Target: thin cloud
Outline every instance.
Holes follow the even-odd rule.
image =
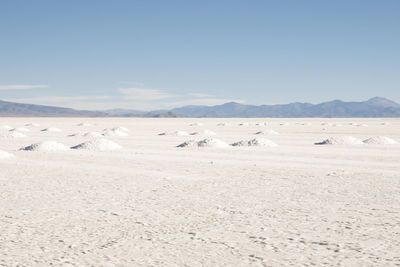
[[[26,90],[40,88],[46,88],[49,86],[47,85],[0,85],[0,90]]]
[[[118,91],[123,95],[125,99],[138,100],[145,101],[149,101],[163,99],[176,97],[179,95],[176,95],[170,94],[161,90],[155,89],[132,88],[131,88],[119,88]]]
[[[189,105],[208,105],[206,106],[218,105],[229,102],[235,102],[242,103],[245,101],[238,99],[219,98],[216,96],[200,93],[172,94],[160,89],[148,89],[131,87],[133,88],[121,88],[117,89],[118,94],[103,95],[87,96],[89,95],[61,96],[37,96],[17,98],[6,99],[6,101],[21,103],[66,107],[78,109],[103,110],[116,108],[142,110],[146,111],[163,109],[167,109]]]

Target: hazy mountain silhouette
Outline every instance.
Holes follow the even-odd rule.
[[[126,117],[244,117],[274,117],[278,118],[323,117],[400,117],[400,104],[385,98],[379,97],[375,97],[366,101],[360,102],[346,102],[338,100],[317,104],[303,103],[294,103],[278,105],[248,105],[232,102],[214,106],[186,106],[169,110],[163,110],[147,112],[131,109],[127,110],[123,109],[116,109],[104,111],[90,111],[40,105],[24,104],[2,101],[0,99],[0,116],[18,116],[81,117],[115,116]]]
[[[3,101],[0,100],[0,116],[31,116],[58,117],[91,117],[108,116],[108,114],[104,112],[92,111],[77,110],[69,108],[65,108],[49,106],[28,104],[15,103],[11,102]]]
[[[346,102],[338,100],[317,104],[303,103],[294,103],[279,105],[262,105],[258,106],[252,105],[246,105],[233,102],[215,106],[186,106],[169,110],[175,114],[190,117],[282,117],[369,117],[400,117],[400,104],[384,98],[376,97],[362,102]]]

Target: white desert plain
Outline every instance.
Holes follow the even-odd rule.
[[[400,119],[277,119],[111,118],[0,118],[0,266],[301,266],[400,266]]]

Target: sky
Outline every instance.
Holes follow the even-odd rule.
[[[270,0],[203,0],[199,1],[151,0],[82,0],[59,1],[55,0],[1,0],[0,5],[0,99],[17,102],[50,105],[95,110],[113,109],[154,110],[190,105],[215,105],[233,101],[248,104],[280,104],[292,102],[305,102],[316,103],[338,99],[349,101],[361,101],[376,96],[383,96],[400,103],[400,0]]]

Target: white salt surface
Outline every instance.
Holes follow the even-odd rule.
[[[1,150],[0,151],[0,159],[4,159],[13,158],[14,156],[14,155],[8,152]]]
[[[43,142],[32,144],[23,148],[21,148],[21,150],[30,151],[52,152],[55,151],[62,151],[69,150],[69,147],[61,143],[54,141],[45,141]]]
[[[218,133],[218,139],[228,143],[260,137],[269,138],[280,146],[271,149],[262,147],[198,148],[197,144],[204,136],[176,137],[159,137],[157,133],[180,130],[193,132],[201,130],[188,126],[197,119],[189,118],[34,118],[43,127],[60,127],[66,134],[44,133],[33,129],[25,138],[0,139],[0,150],[13,154],[16,158],[0,160],[0,265],[9,266],[395,266],[399,261],[400,233],[396,228],[400,221],[400,145],[346,145],[316,146],[312,143],[331,137],[352,136],[360,140],[383,135],[400,142],[400,119],[349,119],[345,118],[335,119],[268,119],[271,129],[286,121],[291,125],[279,127],[281,134],[273,136],[252,134],[268,128],[254,124],[267,119],[206,118],[197,120],[205,123],[208,129]],[[88,150],[57,152],[26,152],[18,149],[27,145],[52,140],[70,147],[91,140],[67,137],[68,133],[89,132],[100,132],[105,128],[109,129],[122,124],[133,132],[127,137],[115,139],[124,149],[107,152]],[[0,118],[0,125],[20,126],[32,121],[32,118]],[[193,148],[175,148],[186,139],[195,139]],[[345,125],[323,130],[322,122]],[[370,127],[354,127],[347,124],[356,121]],[[93,125],[86,128],[76,125],[83,121]],[[216,126],[221,122],[231,123],[229,127]],[[237,126],[245,121],[250,127]],[[297,123],[313,123],[308,127]]]
[[[118,150],[122,149],[122,146],[110,140],[102,138],[98,138],[100,139],[96,139],[85,142],[75,146],[71,147],[73,149],[81,149],[95,151],[107,151]]]

